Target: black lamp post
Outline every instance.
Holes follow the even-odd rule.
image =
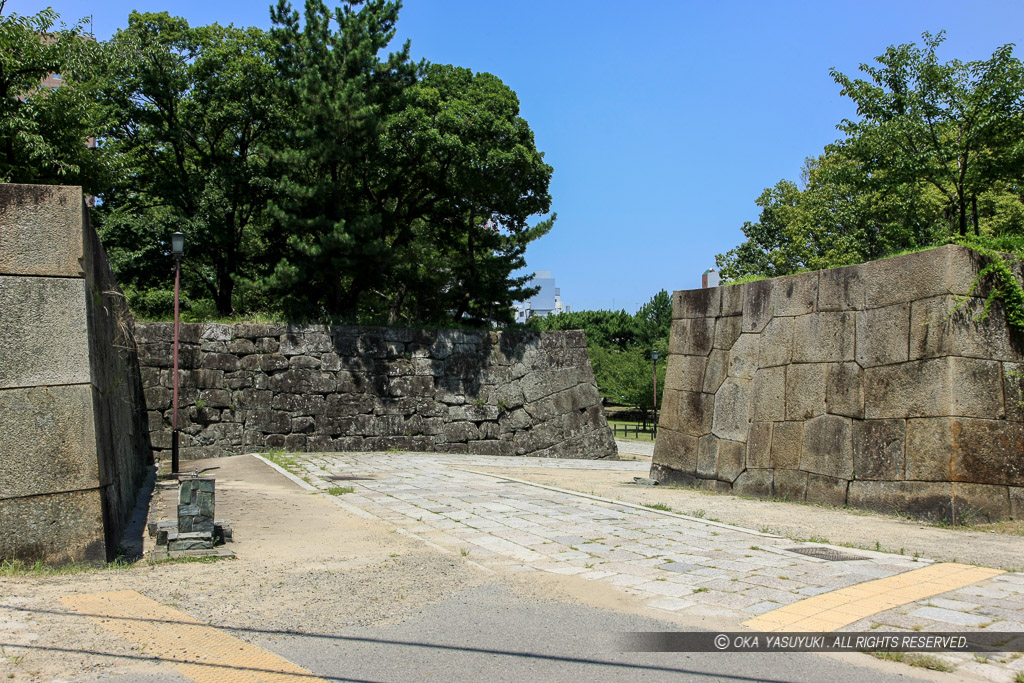
[[[654,373],[654,393],[653,397],[654,401],[653,403],[654,409],[654,420],[652,432],[653,435],[656,439],[658,421],[657,414],[657,362],[659,355],[657,351],[652,351],[651,357],[652,357]]]
[[[175,261],[174,306],[173,372],[172,438],[172,458],[171,471],[173,475],[179,473],[179,429],[178,424],[179,380],[178,364],[179,352],[179,309],[180,265],[184,247],[184,234],[180,232],[174,232],[171,236],[171,246]]]

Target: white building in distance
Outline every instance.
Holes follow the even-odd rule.
[[[539,270],[535,272],[534,277],[530,285],[541,287],[540,291],[529,300],[514,305],[516,323],[524,323],[534,316],[545,317],[549,315],[558,314],[569,311],[568,306],[564,306],[560,296],[560,289],[555,286],[555,280],[550,270]]]

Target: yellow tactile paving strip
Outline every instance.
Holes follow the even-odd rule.
[[[255,681],[276,683],[319,682],[324,680],[272,653],[245,642],[218,629],[201,623],[188,615],[158,603],[133,590],[91,594],[78,594],[65,596],[59,599],[65,606],[91,619],[108,630],[120,635],[144,648],[145,655],[172,664],[179,672],[198,683],[251,683]]]
[[[745,622],[744,626],[760,631],[824,632],[835,630],[883,611],[970,585],[1003,573],[1002,570],[952,563],[941,563],[889,577],[866,582],[809,598],[763,614]]]

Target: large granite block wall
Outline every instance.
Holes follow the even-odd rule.
[[[0,557],[53,562],[112,559],[134,503],[139,484],[150,458],[139,369],[135,358],[131,316],[84,209],[81,188],[0,184],[0,465]]]
[[[490,332],[312,325],[248,324],[181,324],[180,329],[180,453],[183,460],[273,449],[293,451],[432,451],[500,455],[582,458],[614,457],[617,453],[595,382],[582,332]],[[136,327],[152,444],[159,457],[168,457],[171,444],[172,360],[172,323],[138,323]]]
[[[741,494],[858,507],[958,522],[1024,517],[1024,344],[1008,327],[1000,304],[983,320],[984,300],[966,296],[982,263],[977,253],[955,245],[848,267],[731,286],[675,292],[666,384],[652,469],[653,478]]]

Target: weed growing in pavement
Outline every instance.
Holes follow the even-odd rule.
[[[460,554],[464,557],[469,556],[471,551],[469,549],[463,548],[461,549],[460,550]]]
[[[24,660],[25,654],[19,655],[8,654],[4,648],[0,647],[0,655],[11,664],[17,666]]]
[[[873,652],[872,655],[879,659],[904,663],[910,666],[943,672],[952,672],[955,668],[937,657],[927,654],[895,652]]]
[[[1019,671],[1021,672],[1018,672],[1015,678],[1015,683],[1024,683],[1024,671]]]
[[[663,511],[668,512],[674,512],[670,506],[660,503],[644,503],[643,506],[651,509]]]
[[[339,487],[335,486],[327,489],[327,493],[334,496],[339,496],[350,493],[354,492],[354,487]]]
[[[700,593],[707,592],[710,590],[706,587],[699,587],[701,588],[697,588],[693,589],[693,593]]]
[[[264,457],[280,467],[294,474],[301,476],[300,471],[301,469],[295,457],[295,454],[288,453],[279,449],[273,449],[263,454]],[[304,475],[302,478],[305,479]]]

